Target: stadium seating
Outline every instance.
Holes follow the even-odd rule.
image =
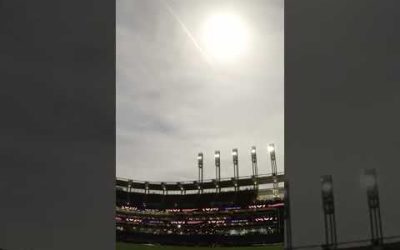
[[[242,245],[265,244],[283,242],[283,208],[282,195],[269,199],[261,198],[259,194],[259,188],[253,185],[253,178],[241,179],[240,183],[247,186],[236,191],[228,191],[222,192],[215,188],[215,182],[211,181],[203,183],[201,188],[194,182],[172,184],[124,181],[117,180],[116,197],[116,229],[117,240],[138,243],[151,243],[175,245]],[[235,184],[229,180],[224,184],[225,188]],[[167,185],[170,192],[165,191]]]

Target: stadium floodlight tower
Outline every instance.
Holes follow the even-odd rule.
[[[332,175],[325,175],[321,177],[321,187],[322,201],[324,217],[325,233],[325,245],[323,245],[323,249],[337,249],[337,240],[336,225],[335,212],[334,201],[333,188]]]
[[[239,178],[239,174],[238,157],[238,148],[237,150],[236,148],[232,150],[232,154],[234,167],[234,178],[237,179]]]
[[[199,152],[201,153],[198,153],[198,158],[197,156],[198,162],[198,170],[199,168],[198,177],[198,181],[200,184],[203,183],[203,153]]]
[[[254,187],[254,189],[258,190],[258,169],[257,164],[256,147],[254,146],[252,146],[251,151],[252,170],[252,175]]]
[[[237,150],[236,148],[232,150],[233,163],[234,171],[234,178],[233,176],[234,182],[234,187],[235,191],[237,191],[239,190],[239,186],[238,182],[239,176],[238,157],[238,148]]]
[[[372,245],[378,246],[383,244],[383,235],[381,218],[380,207],[379,194],[378,190],[377,175],[375,169],[364,169],[363,182],[365,188],[366,188],[370,220],[371,240]]]
[[[277,167],[275,149],[275,145],[273,144],[269,144],[267,148],[268,152],[270,153],[271,167],[273,182],[273,194],[274,198],[277,198],[278,196],[278,188],[277,171]]]
[[[129,207],[130,203],[130,195],[132,187],[133,182],[132,180],[128,180],[127,185],[128,186],[127,191],[127,204]]]
[[[219,187],[220,181],[220,151],[215,151],[214,157],[215,157],[216,174],[216,182],[217,187],[216,189],[218,193],[220,190],[220,185]]]
[[[252,168],[252,172],[253,176],[258,176],[257,158],[256,153],[256,147],[254,146],[252,146],[251,151]]]

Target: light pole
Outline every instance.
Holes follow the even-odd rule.
[[[127,192],[127,203],[129,207],[130,205],[130,195],[133,181],[132,180],[128,180],[127,185],[128,185]]]
[[[198,162],[198,180],[199,186],[197,187],[202,187],[201,186],[203,182],[203,153],[201,152],[199,153],[198,154],[198,158],[197,156]],[[199,190],[200,193],[203,193],[203,189],[201,188]]]
[[[333,188],[332,175],[325,175],[321,177],[321,184],[322,204],[324,216],[325,234],[325,245],[323,245],[324,249],[337,249],[337,240],[336,225],[335,212],[334,199]]]
[[[198,168],[199,170],[198,175],[198,179],[199,183],[203,183],[203,153],[199,152],[201,153],[198,153],[198,158],[197,156],[198,162]]]
[[[234,178],[237,179],[239,178],[238,160],[238,149],[234,149],[233,148],[232,153],[234,168]]]
[[[235,187],[235,191],[237,191],[239,190],[238,183],[239,175],[238,158],[238,149],[233,149],[232,151],[233,163],[234,171]]]
[[[365,169],[364,172],[363,179],[364,185],[366,189],[367,197],[369,212],[370,223],[371,237],[371,241],[372,245],[378,246],[383,244],[383,236],[381,216],[380,209],[380,203],[378,187],[377,179],[377,175],[375,169]]]
[[[273,194],[274,198],[277,198],[278,194],[278,190],[277,173],[277,167],[275,149],[275,145],[273,144],[269,144],[267,148],[267,149],[270,154],[271,165],[271,169],[273,181]]]
[[[215,157],[216,174],[216,177],[217,187],[216,189],[218,193],[220,190],[219,184],[220,182],[220,151],[215,151],[214,157]]]
[[[254,189],[257,190],[258,190],[258,169],[257,164],[256,147],[254,146],[252,146],[251,151],[252,170],[252,174],[253,174],[252,178],[253,178]]]

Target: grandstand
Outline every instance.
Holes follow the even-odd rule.
[[[276,166],[270,175],[258,175],[257,168],[253,163],[253,176],[238,177],[238,166],[234,178],[220,179],[218,172],[219,165],[216,154],[217,179],[203,180],[202,175],[202,154],[199,154],[199,177],[198,181],[176,182],[157,182],[137,181],[120,178],[116,178],[116,233],[117,241],[139,244],[151,244],[201,246],[245,246],[267,244],[282,243],[284,234],[283,173],[276,173]],[[275,158],[271,157],[273,167]],[[252,153],[255,157],[255,149]]]

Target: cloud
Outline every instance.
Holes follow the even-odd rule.
[[[230,164],[230,150],[235,147],[239,148],[241,167],[240,172],[248,176],[251,170],[248,152],[251,146],[256,144],[260,149],[260,173],[270,172],[265,146],[270,142],[275,142],[278,149],[278,170],[283,171],[283,3],[278,5],[276,1],[255,1],[250,4],[234,1],[219,2],[218,7],[215,2],[203,1],[170,1],[171,7],[196,38],[198,34],[197,30],[209,10],[235,6],[246,19],[253,34],[252,50],[238,62],[225,65],[210,65],[165,6],[155,1],[120,0],[117,4],[117,176],[142,180],[173,181],[197,179],[196,156],[199,151],[205,152],[205,178],[214,178],[213,150],[220,149],[222,154],[222,177],[230,177],[233,173]]]

